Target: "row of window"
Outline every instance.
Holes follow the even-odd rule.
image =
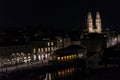
[[[50,43],[52,47],[54,45],[53,42],[48,42],[48,46],[50,46]]]
[[[52,47],[47,47],[45,48],[40,48],[36,49],[36,48],[33,49],[33,53],[36,53],[39,52],[37,53],[44,52],[52,51],[56,48]]]
[[[57,72],[57,77],[64,77],[70,75],[72,75],[75,71],[76,70],[75,67],[71,67],[66,69],[60,70]],[[56,74],[56,73],[55,72],[55,74]]]
[[[77,55],[75,54],[71,55],[61,57],[57,57],[57,61],[65,61],[75,59],[77,58]]]

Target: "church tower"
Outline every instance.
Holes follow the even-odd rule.
[[[93,32],[93,23],[92,16],[91,12],[89,12],[87,18],[87,22],[88,32],[91,33]]]
[[[91,12],[88,12],[87,21],[87,25],[88,33],[101,33],[102,32],[101,25],[101,21],[100,14],[101,13],[97,12],[96,13],[95,25],[93,25],[93,20]]]
[[[98,12],[96,12],[96,18],[95,22],[97,30],[96,31],[97,33],[101,33],[101,22],[100,13]]]

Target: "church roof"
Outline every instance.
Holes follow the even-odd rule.
[[[103,39],[104,37],[102,34],[98,33],[88,33],[90,34],[84,35],[83,39]]]
[[[55,53],[61,56],[63,56],[71,54],[78,53],[78,50],[82,49],[86,49],[81,46],[77,45],[71,45],[69,46],[68,47],[56,50]]]

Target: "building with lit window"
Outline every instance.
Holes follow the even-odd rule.
[[[106,38],[106,47],[108,48],[114,46],[118,44],[120,40],[119,38],[119,34],[115,31],[114,30],[106,29],[103,33]]]
[[[52,53],[53,55],[54,50],[58,49],[57,48],[56,43],[56,39],[44,38],[42,39],[44,40],[38,41],[33,41],[30,43],[32,46],[33,51],[32,54],[33,52],[32,56],[33,54],[33,58],[34,62],[36,60],[45,60],[49,58]]]
[[[67,35],[63,36],[60,36],[56,37],[57,41],[57,45],[56,43],[57,47],[58,48],[64,48],[69,46],[70,44],[71,46],[71,38]]]
[[[25,63],[31,61],[31,60],[32,46],[30,45],[26,45],[28,44],[24,45],[26,44],[22,45],[18,45],[8,46],[0,47],[0,51],[1,61],[0,60],[1,65],[14,65],[16,63]]]
[[[54,52],[53,60],[54,60],[59,63],[69,62],[73,62],[80,59],[85,59],[86,57],[87,50],[84,48],[78,45],[71,45],[65,48],[59,49]]]
[[[41,40],[37,41],[33,41],[26,44],[17,45],[13,45],[9,46],[0,47],[0,65],[1,63],[0,67],[2,65],[7,65],[11,64],[10,65],[14,64],[18,63],[16,64],[31,62],[38,61],[45,62],[43,61],[48,61],[52,54],[53,54],[54,50],[58,49],[56,47],[56,39],[44,38]]]

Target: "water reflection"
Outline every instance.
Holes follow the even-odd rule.
[[[60,79],[73,75],[76,71],[77,69],[74,67],[70,67],[65,69],[60,69],[54,72],[48,73],[47,73],[44,75],[40,75],[40,79],[38,80],[56,80]]]
[[[53,74],[56,74],[55,77],[65,77],[71,75],[75,72],[75,67],[70,67],[70,68],[59,70]]]
[[[39,76],[39,80],[52,80],[51,73],[47,73],[43,75],[41,75]]]
[[[32,73],[25,77],[24,79],[22,77],[22,80],[69,80],[71,79],[65,79],[75,75],[79,70],[80,73],[81,68],[79,68],[75,66],[71,66],[71,67],[62,68],[54,71],[43,73],[37,72],[39,73]],[[73,79],[72,78],[72,80],[73,80]]]

